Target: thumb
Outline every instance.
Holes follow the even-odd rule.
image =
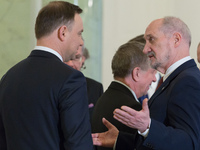
[[[148,104],[148,99],[146,97],[143,101],[142,106],[142,110],[145,111],[149,111]]]
[[[102,121],[105,126],[109,129],[114,128],[112,127],[116,127],[109,122],[109,121],[104,118],[102,118]]]

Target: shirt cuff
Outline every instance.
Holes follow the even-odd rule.
[[[117,138],[114,144],[113,149],[114,150],[116,149],[116,145],[119,134],[118,134]]]
[[[149,131],[149,130],[151,123],[151,118],[150,121],[149,125],[145,131],[141,133],[138,129],[138,134],[142,135],[145,139],[148,135]]]

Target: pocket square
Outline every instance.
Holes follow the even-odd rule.
[[[95,106],[93,105],[95,104],[91,103],[88,105],[88,108],[91,108]]]

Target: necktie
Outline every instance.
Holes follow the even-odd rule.
[[[158,89],[163,82],[163,77],[161,77],[157,86],[156,91]]]
[[[148,94],[147,94],[143,96],[139,98],[138,99],[139,101],[142,105],[143,100],[146,98],[148,98]]]

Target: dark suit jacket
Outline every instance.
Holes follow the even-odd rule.
[[[36,50],[31,52],[29,57],[16,65],[7,72],[1,81],[0,86],[0,150],[8,150],[62,150],[66,149],[75,150],[93,150],[89,118],[87,97],[86,90],[86,82],[82,73],[73,69],[62,62],[54,55],[48,52]]]
[[[103,85],[100,83],[90,78],[86,77],[87,87],[88,100],[89,108],[90,120],[92,119],[93,109],[94,111],[94,106],[95,106],[97,101],[99,98],[103,93]]]
[[[127,135],[124,133],[120,133],[118,137],[116,148],[117,150],[122,149],[127,149],[127,150],[135,148],[139,150],[148,150],[152,149],[161,150],[200,150],[200,72],[195,63],[194,60],[189,60],[177,68],[164,82],[158,89],[149,101],[150,116],[151,118],[151,124],[148,136],[145,140],[141,136],[137,134],[133,135]]]
[[[112,82],[108,88],[105,92],[100,98],[97,102],[97,103],[94,109],[92,121],[92,132],[94,133],[99,132],[97,133],[107,131],[107,128],[103,125],[102,120],[103,116],[104,117],[113,124],[121,131],[127,132],[130,133],[134,133],[138,131],[134,130],[133,129],[126,126],[115,119],[113,117],[113,112],[116,108],[120,108],[123,105],[125,105],[133,108],[137,110],[141,110],[141,104],[136,101],[133,95],[129,89],[123,85],[117,82]],[[106,149],[108,148],[99,147],[97,149]]]

